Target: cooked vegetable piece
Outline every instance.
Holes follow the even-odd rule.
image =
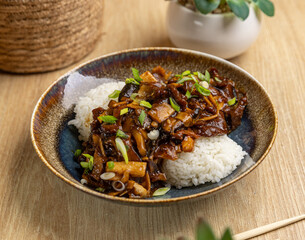
[[[153,76],[151,72],[148,71],[144,72],[141,76],[141,77],[143,80],[143,82],[150,83],[158,82],[158,80]]]
[[[182,143],[182,150],[185,152],[189,152],[193,151],[194,147],[194,142],[193,138],[189,137],[191,136],[186,136],[182,142],[181,145]]]
[[[137,129],[133,129],[132,131],[132,135],[134,138],[136,142],[138,150],[141,156],[146,156],[146,153],[147,151],[144,138],[140,131]]]
[[[144,177],[145,175],[146,168],[147,164],[146,162],[137,162],[129,161],[128,165],[124,162],[116,162],[112,163],[114,164],[112,169],[109,168],[107,164],[106,168],[106,172],[112,172],[116,173],[120,175],[123,175],[125,171],[129,172],[129,174],[133,177]]]
[[[165,120],[172,115],[175,111],[170,105],[164,102],[159,104],[154,104],[152,107],[152,108],[148,113],[149,116],[155,121],[159,123],[163,122]]]

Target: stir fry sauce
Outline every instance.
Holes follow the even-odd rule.
[[[114,196],[134,198],[145,198],[157,195],[160,189],[164,192],[168,191],[162,187],[166,186],[166,175],[162,171],[162,162],[166,159],[174,161],[178,159],[178,154],[182,152],[192,152],[197,138],[228,134],[240,125],[242,116],[247,103],[246,94],[241,90],[236,88],[234,81],[219,75],[215,67],[204,73],[186,71],[179,75],[174,75],[159,66],[150,71],[146,71],[140,75],[136,69],[132,69],[134,77],[126,79],[126,84],[121,91],[116,91],[109,96],[111,100],[106,109],[100,107],[93,110],[93,121],[91,125],[91,133],[89,141],[83,143],[83,151],[78,160],[84,170],[82,177],[89,186],[101,192]]]

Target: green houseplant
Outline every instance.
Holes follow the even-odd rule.
[[[252,4],[257,7],[264,13],[268,16],[274,16],[274,6],[272,2],[268,0],[192,0],[194,1],[189,1],[192,5],[193,3],[200,13],[207,14],[212,12],[216,10],[215,14],[216,13],[227,12],[231,10],[235,15],[243,20],[245,20],[249,15],[249,5]],[[182,3],[184,1],[178,1]]]
[[[269,16],[274,16],[274,4],[269,0],[177,0],[170,2],[167,14],[167,27],[170,39],[176,47],[191,49],[208,53],[227,59],[237,56],[246,51],[254,42],[257,38],[261,28],[262,19],[261,12]]]

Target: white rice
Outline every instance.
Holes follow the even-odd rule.
[[[75,119],[72,120],[67,124],[76,126],[80,134],[79,139],[84,141],[88,141],[90,134],[90,124],[93,119],[92,114],[92,110],[98,107],[102,107],[106,109],[111,99],[107,97],[116,90],[120,90],[124,87],[125,83],[123,82],[111,82],[107,83],[101,85],[96,88],[92,89],[88,92],[82,97],[80,97],[75,107],[74,111],[76,115]],[[118,99],[113,99],[116,100]]]
[[[218,182],[223,178],[227,176],[234,171],[246,154],[238,144],[232,140],[226,135],[220,136],[205,138],[200,138],[195,140],[194,152],[183,152],[179,154],[179,159],[175,161],[166,160],[163,165],[163,169],[166,174],[169,183],[178,188],[202,184],[206,182]]]
[[[168,183],[178,188],[202,184],[206,182],[218,182],[223,178],[227,176],[234,171],[246,154],[239,145],[229,138],[227,135],[207,138],[200,138],[195,140],[194,152],[186,152],[180,153],[178,160],[174,161],[168,160],[164,161],[163,169],[168,179]],[[89,139],[90,131],[90,124],[92,121],[92,109],[99,107],[107,108],[110,99],[107,97],[115,90],[121,90],[124,86],[125,82],[113,82],[103,84],[98,87],[87,92],[84,96],[79,98],[74,110],[76,114],[76,118],[68,123],[76,126],[80,134],[78,139],[86,141]]]

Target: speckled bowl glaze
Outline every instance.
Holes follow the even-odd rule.
[[[138,205],[162,206],[160,205],[207,196],[231,185],[245,176],[257,167],[267,155],[275,139],[277,128],[277,119],[276,112],[270,98],[260,83],[248,73],[232,63],[211,55],[189,50],[166,48],[145,48],[141,49],[135,49],[118,52],[100,57],[84,64],[61,77],[48,88],[38,101],[33,113],[31,125],[31,136],[34,147],[44,164],[57,176],[74,187],[92,195],[115,202]],[[122,81],[131,76],[131,67],[138,68],[141,73],[158,65],[175,73],[180,73],[187,69],[193,71],[203,71],[211,67],[216,67],[222,76],[226,76],[234,80],[238,86],[246,90],[249,103],[240,127],[228,136],[234,140],[244,148],[249,155],[243,159],[241,165],[230,175],[217,183],[209,183],[195,187],[184,188],[180,190],[173,188],[164,196],[146,199],[129,199],[110,196],[93,190],[80,183],[81,173],[79,165],[73,159],[73,153],[81,144],[78,139],[78,131],[66,123],[74,117],[73,110],[75,104],[79,97],[89,90],[112,79],[116,81]]]

